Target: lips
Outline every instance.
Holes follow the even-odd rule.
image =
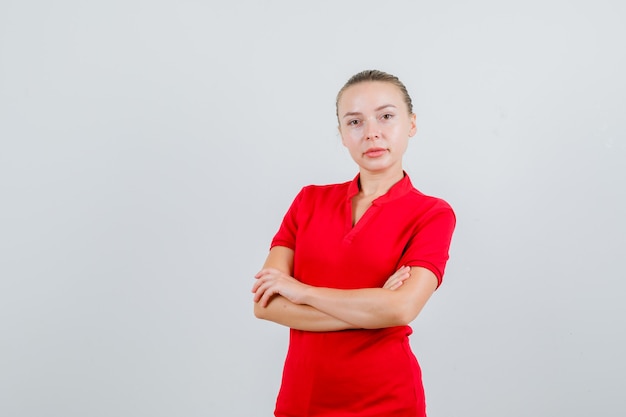
[[[375,148],[371,148],[365,151],[364,155],[371,158],[375,158],[383,155],[388,151],[384,148],[380,148],[376,147]]]

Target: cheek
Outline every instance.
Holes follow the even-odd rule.
[[[404,152],[407,148],[408,147],[409,139],[410,136],[408,131],[404,128],[398,128],[393,132],[394,141],[396,149],[400,149]]]
[[[359,138],[359,137],[358,133],[353,130],[349,130],[351,131],[344,131],[341,136],[342,140],[342,142],[346,147],[351,148],[358,144]]]
[[[409,128],[408,130],[404,125],[402,126],[397,126],[394,130],[394,137],[398,138],[398,140],[404,140],[411,136],[411,132]]]

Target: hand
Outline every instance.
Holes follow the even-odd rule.
[[[304,292],[308,286],[299,282],[298,280],[274,268],[264,268],[255,275],[256,281],[251,289],[254,294],[254,301],[258,303],[261,307],[266,307],[270,299],[274,295],[279,294],[296,304],[302,304],[302,299]]]
[[[410,277],[410,273],[411,267],[407,266],[400,267],[391,277],[390,276],[383,286],[383,289],[395,290],[401,286],[405,280]]]

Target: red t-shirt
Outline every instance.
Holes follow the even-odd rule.
[[[430,269],[441,283],[448,256],[448,251],[455,224],[455,216],[450,206],[443,200],[425,195],[415,189],[406,175],[385,194],[376,199],[353,228],[351,200],[359,191],[359,176],[343,184],[304,187],[292,203],[271,246],[284,246],[294,250],[294,278],[309,285],[345,289],[382,287],[387,279],[401,266],[418,266]],[[371,330],[351,330],[332,332],[309,332],[292,329],[275,415],[280,417],[311,416],[357,416],[361,417],[388,416],[425,416],[425,405],[419,365],[410,348],[408,337],[412,332],[409,325]]]

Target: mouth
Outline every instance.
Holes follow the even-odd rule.
[[[371,158],[374,158],[379,157],[383,155],[388,151],[386,150],[388,149],[375,147],[376,148],[372,148],[368,149],[364,152],[364,156]]]

